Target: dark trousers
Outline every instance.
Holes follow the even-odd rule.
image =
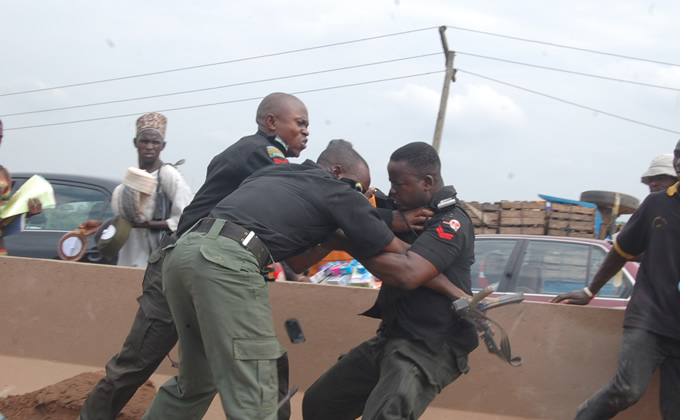
[[[438,393],[446,386],[463,374],[468,372],[467,356],[456,357],[447,345],[438,353],[433,353],[423,343],[399,338],[388,339],[383,336],[378,335],[355,348],[341,358],[305,392],[303,402],[303,419],[308,420],[352,420],[362,416],[362,420],[398,420],[419,418]]]
[[[145,311],[140,305],[129,333],[119,353],[111,358],[106,366],[106,374],[92,390],[85,401],[80,414],[80,420],[114,420],[140,387],[147,381],[177,342],[178,338],[174,323],[167,317],[148,318]],[[153,253],[144,275],[144,288],[154,288],[161,289],[163,261],[166,253],[159,249]],[[279,388],[279,400],[288,393],[289,366],[287,352],[277,360]],[[150,297],[163,301],[151,306],[158,308],[167,308],[167,303],[161,293],[146,294],[147,302]],[[278,420],[288,420],[290,416],[290,401],[278,411]]]
[[[82,420],[113,420],[120,412],[133,396],[139,387],[147,381],[177,342],[177,334],[173,323],[147,318],[141,306],[137,313],[130,331],[119,354],[112,357],[106,365],[106,376],[102,378],[89,394],[85,402],[80,415]]]
[[[639,328],[625,328],[619,358],[616,375],[610,383],[598,391],[579,408],[576,416],[577,420],[596,419],[610,419],[623,410],[637,403],[646,392],[652,374],[658,367],[660,371],[660,409],[664,419],[678,419],[680,415],[680,341],[658,335]]]

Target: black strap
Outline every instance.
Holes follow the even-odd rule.
[[[272,262],[272,258],[265,244],[251,231],[231,222],[226,222],[220,231],[219,235],[236,241],[240,243],[254,255],[259,265],[260,269],[264,269]],[[211,218],[202,218],[189,232],[208,233],[217,219]],[[251,232],[254,235],[250,236]]]

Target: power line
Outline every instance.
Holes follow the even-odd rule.
[[[474,57],[498,61],[530,67],[566,73],[595,78],[643,86],[680,92],[680,88],[676,88],[633,81],[608,77],[586,73],[578,72],[556,68],[532,64],[486,56],[456,51],[456,54],[466,55]]]
[[[130,98],[93,103],[46,109],[20,112],[11,114],[5,114],[6,117],[75,109],[150,99],[202,92],[239,86],[275,81],[321,74],[352,69],[372,66],[438,55],[441,53],[431,53],[420,55],[343,67],[277,77],[243,82],[205,88]],[[456,54],[491,60],[541,69],[619,82],[654,88],[662,89],[680,92],[680,89],[671,87],[651,84],[627,80],[574,71],[527,63],[471,53],[456,51]]]
[[[588,110],[626,121],[656,129],[676,134],[680,134],[680,131],[676,131],[657,126],[607,112],[572,102],[550,95],[512,84],[478,74],[460,69],[457,69],[458,72],[466,73],[477,77],[522,90],[538,95],[552,99],[557,101]]]
[[[626,59],[646,62],[677,67],[680,67],[680,64],[665,62],[654,60],[605,52],[583,48],[569,46],[553,43],[529,39],[505,35],[489,32],[453,26],[447,26],[447,28],[493,36],[498,37],[515,40],[551,46],[561,48],[585,52]]]
[[[154,95],[93,103],[39,110],[22,112],[3,115],[6,117],[48,112],[74,109],[119,103],[158,98],[214,90],[260,83],[287,79],[321,74],[384,64],[432,56],[442,54],[440,53],[433,53],[369,63],[317,71],[277,77],[236,83],[225,85],[198,89],[176,92]]]
[[[429,30],[437,28],[437,27],[424,28],[365,38],[328,44],[317,46],[291,50],[280,52],[249,57],[225,61],[179,68],[134,75],[78,83],[47,88],[0,94],[0,97],[24,94],[81,86],[131,79],[169,73],[208,67],[272,57],[302,52],[355,43],[401,35]]]
[[[445,71],[443,70],[429,72],[395,77],[369,81],[340,85],[294,92],[290,93],[296,95],[344,88],[404,79],[442,73]],[[78,120],[28,126],[8,128],[4,131],[18,130],[45,127],[63,125],[120,118],[138,116],[140,113],[127,114]],[[171,108],[155,111],[158,112],[167,112],[190,109],[214,106],[228,104],[244,102],[263,99],[264,97],[249,98],[205,104],[181,107]]]

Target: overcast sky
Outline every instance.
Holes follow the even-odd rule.
[[[538,193],[578,200],[583,190],[611,190],[644,198],[648,191],[639,178],[655,155],[672,152],[680,134],[680,4],[677,0],[643,1],[611,0],[534,1],[381,0],[143,1],[0,1],[0,115],[6,132],[0,151],[0,162],[12,171],[78,173],[121,179],[127,167],[137,165],[132,140],[138,115],[159,110],[169,118],[163,161],[187,160],[180,169],[195,192],[202,184],[209,159],[243,136],[255,132],[254,114],[260,98],[276,90],[295,94],[306,103],[311,121],[309,147],[301,157],[315,159],[333,137],[349,140],[370,163],[374,186],[389,190],[386,167],[391,152],[410,141],[432,142],[443,82],[445,61],[437,27],[445,25],[449,48],[457,52],[454,65],[459,70],[450,92],[440,155],[445,181],[458,189],[460,198],[467,201],[536,200]],[[13,114],[150,96],[156,98],[21,115]],[[121,80],[14,95],[7,94],[117,78]],[[196,66],[203,67],[134,78],[126,77]],[[26,127],[94,119],[85,122],[33,128]],[[167,94],[200,89],[204,91],[177,95]],[[284,78],[314,72],[318,74]]]

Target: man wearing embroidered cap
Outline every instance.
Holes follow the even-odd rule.
[[[663,191],[675,184],[678,179],[674,168],[673,167],[673,154],[662,154],[653,159],[648,169],[642,174],[641,179],[642,183],[649,186],[650,192],[654,192]]]
[[[167,124],[167,118],[159,113],[153,112],[140,116],[136,122],[136,134],[133,143],[138,153],[138,167],[147,178],[155,178],[156,182],[155,190],[148,201],[143,201],[142,208],[136,209],[138,216],[135,220],[131,220],[132,226],[128,239],[120,250],[118,256],[118,265],[144,268],[151,253],[159,244],[161,232],[176,230],[182,211],[189,203],[193,197],[189,188],[179,171],[173,165],[165,165],[160,158],[160,153],[166,147],[165,136]],[[130,205],[130,198],[125,196],[125,185],[120,185],[114,192],[114,197],[121,197],[118,206],[121,210],[126,205]],[[139,182],[145,181],[144,176],[139,176]],[[124,215],[123,211],[119,212]]]
[[[165,139],[167,120],[161,113],[152,112],[139,117],[136,122],[136,132],[133,143],[138,155],[138,168],[128,168],[123,184],[115,188],[112,200],[119,219],[105,222],[98,233],[98,245],[104,247],[103,254],[113,256],[118,251],[118,265],[138,267],[146,267],[152,252],[157,249],[163,233],[171,233],[177,229],[180,216],[193,197],[189,187],[178,170],[172,164],[164,164],[159,155],[166,145]],[[157,279],[145,272],[142,295],[138,299],[140,305],[130,333],[120,353],[113,357],[106,366],[107,374],[89,394],[81,413],[82,420],[101,419],[114,419],[141,385],[146,381],[177,340],[173,339],[174,325],[156,312],[164,313],[162,309],[156,310],[159,305],[154,302],[163,298],[159,274]],[[103,230],[111,224],[120,223],[124,217],[132,229],[115,229],[113,235],[128,234],[124,244],[115,237],[107,238]],[[161,348],[162,355],[158,361],[144,354],[157,347]],[[96,228],[102,222],[88,221],[80,226],[86,229]],[[134,200],[135,194],[149,193],[144,200]],[[171,344],[168,350],[162,343],[169,340]]]

